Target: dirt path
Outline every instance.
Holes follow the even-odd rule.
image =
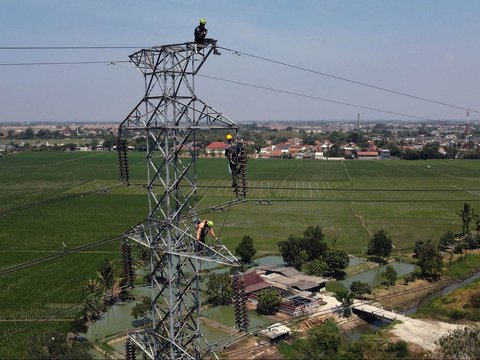
[[[456,279],[447,278],[437,282],[430,282],[420,279],[405,285],[399,282],[392,287],[385,289],[375,289],[375,300],[381,302],[384,307],[391,309],[397,308],[400,310],[405,307],[409,307],[415,305],[427,296],[457,281]]]
[[[217,329],[221,330],[227,333],[232,334],[238,332],[238,331],[231,327],[223,324],[215,320],[207,318],[202,316],[201,318],[200,316],[200,321],[205,324]]]
[[[369,229],[362,216],[357,214],[353,208],[353,203],[351,202],[349,202],[349,207],[351,211],[352,215],[354,215],[354,217],[358,219],[362,227],[363,227],[370,237],[374,236],[373,235],[373,232]]]
[[[409,319],[400,324],[396,324],[391,331],[394,336],[409,343],[415,344],[427,350],[433,351],[436,347],[435,341],[439,339],[443,335],[457,328],[465,326],[464,325],[452,324],[438,321],[430,320]]]

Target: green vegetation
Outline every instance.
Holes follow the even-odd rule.
[[[420,276],[427,279],[438,280],[443,272],[443,263],[441,254],[437,243],[430,240],[425,241],[417,241],[415,245],[414,252],[415,258],[416,256],[418,260],[417,264],[420,268]]]
[[[427,303],[422,306],[417,312],[416,316],[421,317],[429,317],[447,321],[456,320],[463,320],[480,321],[480,281],[477,281],[469,285],[457,289],[447,295],[434,297]]]
[[[228,274],[220,274],[214,273],[208,276],[207,286],[206,293],[208,296],[208,300],[211,304],[215,306],[222,305],[228,305],[232,303],[233,290],[232,277]]]
[[[257,297],[258,304],[257,305],[257,313],[265,315],[277,314],[282,298],[276,290],[272,288],[268,288],[261,291],[260,292]]]
[[[222,241],[232,252],[247,233],[255,239],[256,256],[277,251],[276,243],[287,238],[288,234],[302,236],[303,230],[312,224],[319,224],[328,246],[354,254],[365,254],[372,233],[383,228],[390,236],[397,252],[410,252],[419,238],[439,239],[445,232],[463,228],[457,213],[466,201],[475,208],[480,208],[480,201],[475,191],[480,175],[480,162],[467,160],[432,161],[428,170],[424,161],[349,161],[251,160],[248,165],[250,201],[233,206],[228,213],[215,212],[209,215],[221,231]],[[143,187],[146,177],[145,153],[128,153],[132,186],[120,186],[117,165],[117,155],[113,152],[28,152],[0,157],[0,269],[62,252],[66,249],[121,235],[133,225],[145,220],[148,211],[146,191]],[[1,276],[0,303],[0,320],[53,318],[57,321],[20,323],[10,322],[0,323],[0,358],[25,357],[26,340],[38,327],[50,331],[68,331],[69,324],[81,315],[84,284],[94,277],[106,258],[114,264],[120,263],[120,239],[82,252]],[[225,159],[198,159],[196,166],[199,184],[197,198],[199,211],[232,199],[231,180]],[[257,205],[255,199],[272,199],[272,206]],[[460,265],[453,264],[449,271],[461,271]],[[469,255],[465,261],[469,264],[475,259]]]
[[[318,359],[331,358],[336,355],[341,344],[342,340],[338,327],[332,320],[327,320],[322,324],[309,330],[307,338],[302,350],[303,358],[314,359]]]
[[[392,240],[383,229],[381,229],[373,234],[373,236],[369,243],[367,253],[368,255],[372,255],[378,258],[388,258],[392,250]]]
[[[350,286],[350,290],[354,295],[354,297],[361,297],[366,294],[371,294],[372,290],[371,286],[367,283],[359,281],[353,281],[351,285]]]
[[[147,315],[151,310],[152,306],[152,301],[151,297],[146,296],[142,301],[142,302],[138,303],[132,308],[132,312],[131,313],[133,318],[137,319],[140,318],[145,318]]]
[[[462,211],[461,211],[457,213],[460,217],[462,222],[462,235],[465,235],[469,233],[470,229],[470,225],[474,220],[478,218],[478,216],[470,204],[465,202]]]
[[[397,273],[395,269],[391,265],[387,265],[386,269],[385,267],[385,273],[384,271],[381,275],[385,280],[386,285],[389,286],[394,285],[397,279]]]
[[[323,268],[329,272],[344,275],[343,270],[348,266],[349,260],[348,254],[344,250],[336,249],[330,249],[325,240],[322,228],[318,225],[314,226],[309,226],[303,233],[303,237],[299,237],[291,233],[286,240],[278,242],[278,247],[282,256],[284,261],[289,265],[294,267],[300,270],[303,266],[309,274],[315,273],[320,276]]]
[[[455,261],[450,264],[445,272],[445,275],[456,277],[461,277],[465,276],[470,275],[473,269],[480,269],[480,254],[465,254],[457,259],[457,261]]]
[[[250,262],[252,258],[255,254],[256,250],[253,245],[253,239],[249,236],[244,236],[242,240],[235,250],[235,253],[240,256],[241,261],[245,264]]]
[[[278,349],[284,358],[288,360],[301,359],[325,359],[352,360],[375,359],[401,359],[420,358],[410,352],[405,341],[392,342],[385,334],[381,333],[370,334],[362,336],[358,341],[352,342],[348,342],[343,339],[337,326],[333,321],[328,320],[319,326],[309,330],[305,338],[295,338],[289,343],[283,341],[278,344]]]
[[[480,337],[480,325],[472,325],[461,329],[456,329],[443,336],[436,342],[439,347],[437,351],[434,354],[434,358],[441,360],[460,359],[480,359],[480,341],[478,341]]]
[[[48,333],[38,334],[29,338],[27,349],[27,359],[34,359],[44,360],[55,359],[78,359],[93,360],[93,356],[90,352],[90,344],[86,343],[72,342],[68,342],[67,339],[66,334],[59,332],[50,332]]]
[[[340,282],[332,281],[334,282],[327,282],[326,287],[326,291],[332,292],[336,294],[337,294],[346,290],[348,289]]]
[[[301,359],[302,354],[301,351],[305,341],[304,339],[296,339],[295,341],[290,344],[285,341],[282,341],[278,343],[277,348],[282,355],[286,360],[294,360]]]

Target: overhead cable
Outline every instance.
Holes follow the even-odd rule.
[[[137,46],[0,46],[0,50],[82,50],[87,49],[91,50],[100,49],[133,49],[144,48]]]
[[[314,190],[317,191],[329,191],[362,192],[453,192],[459,192],[480,191],[480,189],[471,188],[467,189],[427,189],[423,188],[415,189],[378,188],[333,188],[311,187],[297,188],[286,186],[248,186],[249,189],[254,190],[285,190],[308,191]],[[230,189],[232,186],[222,185],[197,185],[197,188],[205,188],[226,189]]]
[[[443,102],[395,90],[355,80],[349,79],[345,77],[331,74],[307,68],[292,64],[247,53],[237,50],[227,48],[223,47],[218,47],[220,48],[233,53],[243,55],[265,61],[297,69],[303,71],[316,74],[343,81],[387,92],[411,98],[440,105],[472,112],[480,113],[480,110],[474,110],[474,109],[456,105]]]
[[[480,113],[480,110],[452,104],[400,91],[391,89],[376,85],[351,79],[341,76],[315,70],[273,59],[268,58],[225,47],[218,47],[220,48],[233,53],[250,57],[288,67],[343,81],[358,85],[407,97],[444,106],[477,113]],[[135,46],[0,46],[0,50],[91,50],[114,49],[130,49],[147,48],[149,47]],[[26,65],[33,65],[48,64],[46,63],[13,63],[11,64],[0,64],[1,66]],[[115,61],[115,63],[124,62],[129,62],[127,61]],[[95,63],[93,62],[77,62],[80,63]],[[50,63],[53,64],[66,64],[64,63]],[[71,62],[67,64],[74,64]]]
[[[363,109],[400,116],[410,118],[429,121],[436,121],[434,119],[408,114],[391,111],[383,109],[370,107],[362,105],[349,103],[330,99],[322,98],[316,96],[298,93],[247,83],[212,76],[197,74],[199,76],[219,81],[227,82],[274,92],[280,93],[326,102],[352,107],[359,109]],[[0,63],[0,66],[24,66],[47,65],[77,65],[96,64],[115,65],[119,63],[129,63],[132,61],[126,60],[108,60],[104,61],[79,61],[57,62],[36,62],[14,63]]]
[[[125,60],[108,60],[106,61],[76,61],[54,62],[34,62],[12,63],[0,63],[0,66],[24,66],[45,65],[75,65],[94,64],[98,64],[115,65],[118,63],[128,63],[131,61]]]
[[[282,93],[295,96],[307,98],[325,102],[348,106],[358,108],[374,111],[378,112],[391,114],[410,118],[421,119],[419,120],[436,121],[433,119],[419,116],[391,111],[383,109],[370,107],[361,105],[338,101],[305,94],[298,93],[289,91],[272,88],[243,82],[227,79],[212,76],[196,74],[198,76],[213,79],[215,80],[227,82],[245,86],[261,89],[279,93]]]

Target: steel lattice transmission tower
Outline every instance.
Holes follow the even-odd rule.
[[[196,206],[197,183],[196,176],[196,147],[195,138],[197,130],[224,129],[234,133],[239,128],[235,123],[197,97],[195,93],[194,78],[214,49],[209,44],[195,51],[192,42],[147,48],[130,55],[131,60],[144,76],[145,84],[145,95],[119,127],[119,137],[124,139],[134,133],[143,133],[147,139],[146,161],[147,165],[148,218],[127,232],[126,237],[146,247],[150,255],[150,279],[152,286],[152,328],[129,334],[129,344],[141,349],[149,359],[199,359],[211,354],[207,341],[201,334],[199,321],[200,305],[200,271],[203,261],[238,266],[236,258],[222,244],[208,245],[198,244],[195,238],[195,229],[198,216]]]

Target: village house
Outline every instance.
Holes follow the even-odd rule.
[[[224,142],[216,141],[218,142],[213,142],[206,146],[205,149],[207,153],[211,156],[214,156],[223,155],[225,151],[225,144]]]
[[[315,311],[322,302],[321,292],[325,290],[327,280],[323,278],[304,274],[292,267],[282,266],[264,265],[243,274],[242,275],[245,285],[245,292],[249,300],[256,304],[258,294],[263,290],[269,288],[275,289],[282,296],[282,301],[278,311],[293,316]]]
[[[374,160],[379,159],[379,155],[378,151],[358,151],[357,154],[358,159],[361,160]]]

